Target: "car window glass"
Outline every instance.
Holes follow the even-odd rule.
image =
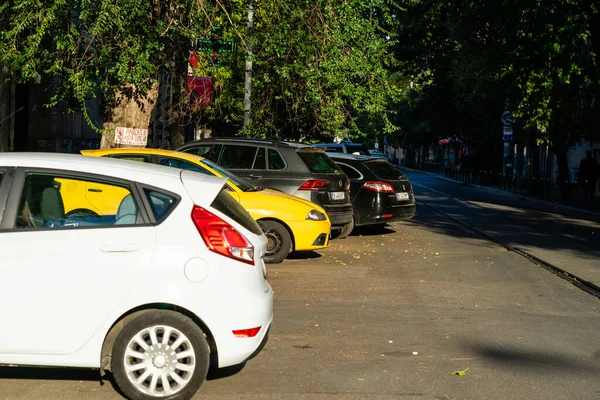
[[[284,161],[279,152],[275,150],[270,149],[268,150],[269,160],[269,169],[274,170],[281,170],[285,168],[286,166]]]
[[[254,161],[257,148],[251,146],[223,145],[218,164],[227,169],[233,168],[234,169],[251,169]]]
[[[266,169],[266,165],[265,148],[259,148],[255,160],[253,169],[258,169],[262,170]]]
[[[111,154],[113,155],[108,155],[108,157],[121,159],[133,161],[144,162],[148,163],[151,161],[150,160],[149,156],[139,155],[116,154],[115,154]]]
[[[245,192],[251,191],[255,191],[257,188],[242,178],[222,168],[209,160],[204,159],[200,161],[219,173],[221,176],[226,178],[232,182],[236,186],[240,189]]]
[[[350,179],[361,179],[362,175],[359,171],[349,165],[341,163],[338,162],[337,164],[341,169],[348,177]]]
[[[180,151],[197,155],[205,157],[207,157],[212,147],[211,145],[204,145],[200,146],[197,146],[188,148],[181,150]]]
[[[202,173],[208,175],[212,175],[210,172],[198,165],[189,161],[168,157],[158,157],[158,164],[191,171]]]
[[[36,173],[31,173],[26,175],[15,225],[15,229],[58,228],[69,228],[93,226],[98,227],[121,225],[131,225],[141,222],[139,208],[128,185],[118,183],[98,181],[59,175]]]
[[[327,146],[326,151],[330,152],[334,152],[343,153],[343,149],[340,147],[328,147]]]
[[[380,160],[375,161],[370,161],[365,163],[364,165],[379,178],[382,179],[396,180],[404,177],[401,171],[396,168],[390,164],[386,161]]]
[[[311,172],[316,173],[329,173],[336,172],[341,170],[336,165],[324,152],[316,151],[298,151],[297,153],[307,166]]]
[[[170,212],[176,206],[177,202],[176,198],[168,194],[152,190],[146,189],[144,191],[147,198],[150,204],[151,209],[155,219],[158,222],[162,221]]]
[[[346,144],[347,152],[351,154],[358,152],[361,155],[365,155],[369,156],[370,154],[364,145],[356,145]]]
[[[1,185],[4,173],[5,172],[0,170],[0,185]]]

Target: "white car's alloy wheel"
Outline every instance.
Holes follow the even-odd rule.
[[[138,332],[128,343],[123,362],[130,382],[139,391],[154,397],[163,397],[177,393],[187,385],[193,375],[195,367],[195,352],[190,340],[180,331],[170,326],[156,325],[144,329]]]
[[[164,310],[148,310],[129,321],[117,336],[113,349],[111,364],[115,381],[127,398],[137,400],[146,400],[166,398],[170,400],[189,400],[205,380],[209,366],[209,346],[202,331],[195,322],[180,313]]]

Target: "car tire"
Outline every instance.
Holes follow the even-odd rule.
[[[352,219],[348,224],[344,225],[339,233],[335,238],[336,239],[343,239],[350,235],[353,230],[355,225],[354,223],[354,219]]]
[[[260,226],[268,240],[266,253],[263,260],[267,263],[280,263],[290,254],[292,247],[292,240],[289,232],[281,223],[274,221],[266,220],[268,221],[259,221]]]
[[[113,349],[111,360],[111,367],[116,384],[126,397],[133,400],[165,399],[172,400],[186,400],[192,398],[206,378],[209,367],[209,348],[203,332],[191,319],[179,313],[162,310],[152,310],[132,319],[117,336]],[[171,395],[164,390],[172,390]],[[145,379],[141,381],[145,374]]]

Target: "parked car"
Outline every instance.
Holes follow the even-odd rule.
[[[326,152],[331,153],[335,153],[354,154],[370,156],[370,152],[367,147],[363,144],[355,143],[348,141],[343,141],[339,143],[324,143],[312,144],[316,147],[324,148]]]
[[[414,216],[416,209],[415,200],[412,186],[408,178],[404,176],[402,172],[386,161],[382,159],[372,157],[330,153],[331,157],[350,179],[351,183],[351,195],[354,211],[354,226],[383,224],[394,221],[409,219]]]
[[[386,154],[371,150],[369,150],[370,154],[371,157],[380,158],[385,160],[391,164],[393,164],[393,163],[390,157]]]
[[[204,158],[193,154],[167,150],[136,148],[121,148],[117,149],[93,150],[82,150],[82,154],[88,156],[119,158],[174,167],[220,177],[228,179],[229,194],[241,204],[260,225],[268,240],[266,253],[264,260],[268,263],[278,263],[285,259],[291,251],[302,251],[323,249],[328,246],[331,224],[325,210],[315,203],[275,190],[258,188],[250,183]]]
[[[144,165],[128,161],[63,154],[25,153],[0,153],[0,319],[5,329],[0,330],[0,364],[94,368],[112,372],[117,385],[129,399],[167,399],[182,400],[191,398],[205,379],[209,366],[225,367],[245,362],[260,350],[266,341],[272,320],[273,292],[268,282],[263,258],[267,241],[257,223],[227,192],[225,179],[162,166]],[[66,215],[64,207],[72,193],[62,187],[62,180],[104,184],[104,188],[119,188],[124,194],[113,216]],[[104,190],[93,195],[112,197],[118,191]]]
[[[349,180],[335,163],[325,154],[324,150],[303,144],[280,141],[244,139],[240,138],[212,138],[187,143],[176,150],[203,156],[247,180],[256,186],[278,190],[320,204],[326,211],[332,226],[332,237],[343,237],[352,220],[352,205],[349,198]]]

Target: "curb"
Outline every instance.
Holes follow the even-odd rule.
[[[412,172],[418,172],[427,174],[452,183],[469,186],[480,189],[501,193],[505,195],[518,197],[516,199],[525,199],[532,202],[535,202],[556,208],[587,214],[593,216],[600,217],[600,213],[576,207],[563,205],[561,204],[543,200],[532,197],[521,195],[500,189],[469,183],[467,183],[442,176],[434,173],[401,166],[397,166],[396,168],[405,169]]]

